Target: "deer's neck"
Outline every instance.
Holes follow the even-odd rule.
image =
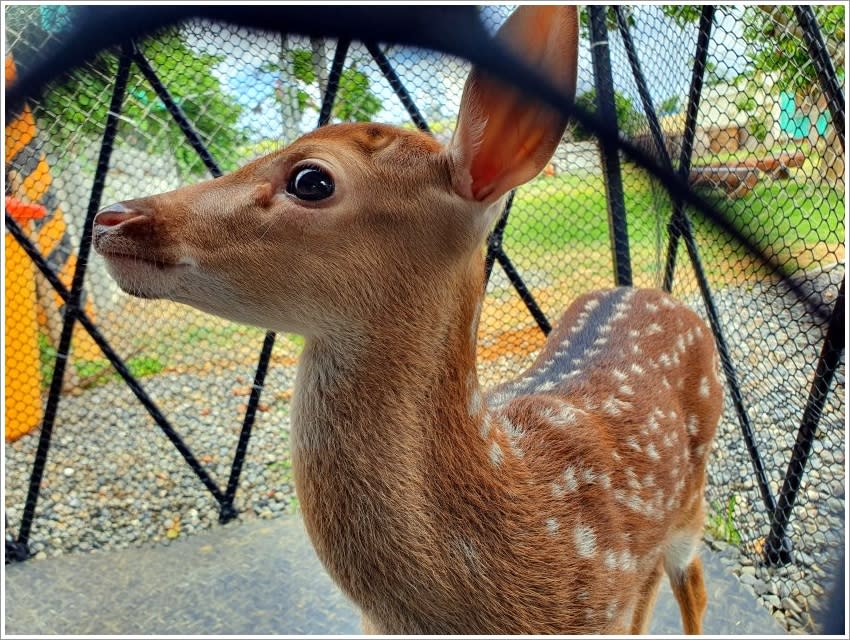
[[[475,369],[475,341],[481,297],[481,271],[473,268],[459,283],[440,283],[440,290],[405,302],[379,329],[364,332],[345,343],[316,339],[308,340],[301,358],[292,415],[292,448],[296,484],[306,524],[320,556],[341,584],[382,573],[382,567],[398,575],[403,558],[417,556],[434,557],[432,536],[445,528],[445,518],[466,517],[456,510],[465,503],[458,487],[473,487],[480,500],[481,488],[496,483],[475,477],[476,471],[492,474],[486,442],[481,436],[485,413]],[[390,557],[395,566],[383,567]]]

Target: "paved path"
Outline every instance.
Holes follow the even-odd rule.
[[[5,616],[6,634],[117,635],[232,634],[236,635],[331,634],[359,634],[359,615],[328,578],[313,551],[299,518],[288,517],[267,521],[236,522],[171,545],[30,561],[6,567]],[[779,624],[747,593],[707,547],[702,550],[710,599],[703,631],[708,635],[785,634]],[[652,634],[682,634],[676,603],[665,580],[658,601],[651,629]]]

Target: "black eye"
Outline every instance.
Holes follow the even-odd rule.
[[[287,188],[287,192],[302,200],[311,201],[321,200],[327,198],[333,194],[335,186],[332,177],[322,169],[315,167],[302,167],[296,169],[290,178]]]

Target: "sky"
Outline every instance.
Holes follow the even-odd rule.
[[[263,64],[276,64],[280,49],[280,36],[241,32],[237,40],[227,26],[213,33],[205,30],[187,38],[191,46],[214,53],[230,53],[216,70],[222,85],[244,108],[241,124],[249,130],[251,139],[272,138],[290,138],[316,127],[317,112],[308,109],[301,119],[294,112],[282,118],[280,105],[272,99],[275,89],[276,72],[260,70]],[[657,105],[670,96],[679,96],[681,106],[686,103],[696,39],[696,25],[680,29],[655,6],[637,5],[633,8],[635,20],[632,35],[653,102]],[[465,63],[430,51],[393,47],[386,55],[427,120],[454,121],[467,71]],[[731,12],[718,12],[709,55],[723,74],[734,75],[742,71],[745,59],[740,21],[736,20],[733,7]],[[347,62],[352,62],[369,77],[371,90],[380,98],[383,107],[374,120],[399,124],[411,119],[364,48],[352,45]],[[610,32],[610,46],[615,89],[630,98],[636,106],[641,104],[619,33]],[[581,38],[579,48],[578,94],[593,87],[592,64],[588,40]],[[497,5],[482,8],[484,24],[494,32],[512,10],[511,6]],[[309,48],[309,42],[304,38],[290,37],[285,46]],[[317,105],[321,102],[315,87],[303,87]],[[331,45],[327,52],[329,65],[333,50]]]

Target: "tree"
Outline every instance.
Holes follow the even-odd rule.
[[[140,43],[141,51],[151,63],[164,85],[207,145],[212,155],[227,169],[235,168],[235,150],[248,139],[237,123],[242,109],[237,101],[224,91],[212,71],[225,57],[195,52],[187,45],[179,29],[173,29]],[[50,132],[52,144],[73,151],[76,144],[87,144],[102,135],[119,61],[113,52],[104,52],[88,65],[77,69],[64,81],[53,86],[34,107],[36,118],[58,120],[59,126],[44,127]],[[150,153],[173,154],[182,176],[203,174],[205,169],[153,89],[139,74],[132,73],[122,111],[122,135]],[[39,49],[74,20],[76,7],[67,7],[65,13],[56,13],[56,6],[19,5],[6,8],[7,32],[16,36],[11,49],[18,64],[26,68],[39,54]]]
[[[754,91],[758,87],[763,87],[767,76],[774,77],[774,85],[794,94],[800,104],[817,104],[821,111],[826,105],[820,90],[819,82],[792,6],[754,5],[738,6],[720,5],[716,10],[724,12],[739,12],[734,17],[744,25],[744,36],[748,44],[747,53],[752,67],[737,78]],[[845,77],[845,8],[843,4],[813,6],[828,53],[838,76]],[[826,148],[822,156],[821,174],[833,180],[843,179],[843,151],[833,123],[830,123],[825,134]],[[680,26],[690,25],[699,19],[701,8],[694,6],[665,6],[662,10]]]
[[[259,73],[276,75],[274,98],[280,109],[285,142],[291,142],[298,134],[298,122],[308,110],[313,110],[318,117],[321,107],[321,102],[328,84],[329,70],[325,64],[327,58],[325,41],[311,39],[311,49],[292,47],[287,36],[282,36],[277,61],[260,65]],[[349,58],[349,65],[340,75],[336,98],[331,116],[341,121],[370,121],[383,108],[380,99],[372,92],[368,76],[358,69],[357,63]],[[316,86],[318,99],[314,98],[309,88]]]
[[[634,106],[631,99],[615,91],[614,99],[618,130],[627,137],[632,137],[640,130],[643,120],[641,113]],[[593,114],[596,110],[596,92],[594,88],[577,96],[575,100],[576,105]],[[572,139],[577,140],[587,140],[593,137],[580,123],[576,122],[572,129]]]

